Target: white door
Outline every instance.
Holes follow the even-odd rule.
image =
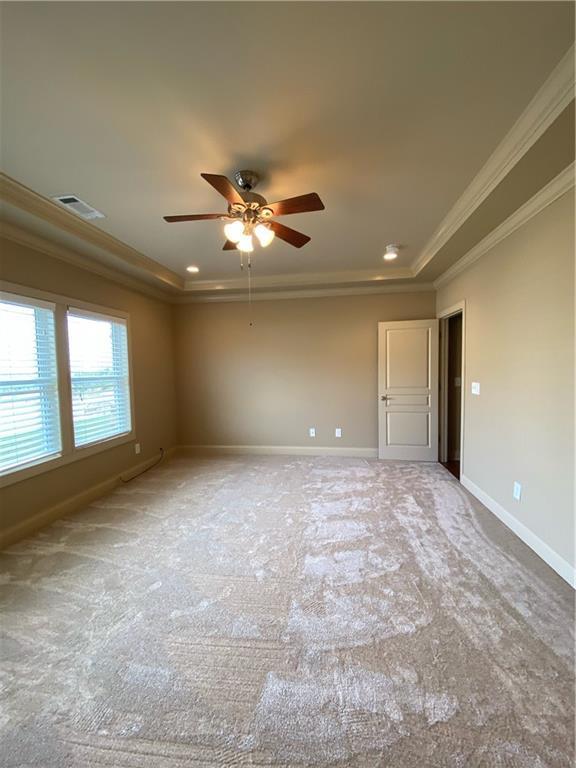
[[[410,321],[382,322],[378,323],[379,367],[379,458],[421,461],[438,461],[438,319]]]

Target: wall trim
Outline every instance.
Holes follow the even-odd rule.
[[[272,291],[252,291],[252,301],[267,301],[308,298],[319,298],[328,297],[401,293],[409,294],[409,293],[434,291],[433,283],[422,283],[384,284],[375,286],[309,288],[296,288],[292,290]],[[203,294],[191,294],[172,299],[172,303],[179,304],[242,302],[248,302],[248,290],[238,293],[224,293],[214,292]]]
[[[210,455],[283,455],[306,456],[336,456],[354,458],[377,458],[378,454],[377,448],[354,447],[310,446],[249,445],[181,445],[176,448],[177,454]]]
[[[247,291],[225,292],[228,286],[238,289],[244,289],[244,283],[238,280],[226,281],[218,283],[222,290],[216,290],[212,284],[210,290],[194,291],[191,287],[196,285],[189,281],[185,290],[170,292],[168,286],[158,288],[137,277],[130,276],[119,269],[109,267],[94,259],[6,221],[0,220],[0,237],[19,244],[104,278],[135,291],[167,303],[178,304],[220,302],[247,302]],[[253,287],[252,300],[257,301],[335,296],[364,295],[394,293],[406,293],[434,291],[433,283],[395,282],[407,278],[397,274],[386,276],[371,271],[369,279],[364,272],[351,273],[345,275],[371,280],[372,285],[341,285],[337,283],[324,287],[308,287],[302,282],[300,286],[290,283],[290,276],[282,276],[283,280],[278,279],[265,291],[266,286]],[[327,282],[336,277],[341,277],[343,273],[333,273],[327,276]],[[286,284],[285,290],[273,288]]]
[[[106,265],[89,256],[60,245],[11,223],[0,220],[0,237],[24,246],[109,280],[117,284],[164,302],[172,304],[206,303],[213,302],[247,302],[247,292],[242,281],[235,280],[217,283],[224,290],[206,289],[199,293],[193,290],[194,283],[188,282],[186,291],[171,292],[168,287],[158,288],[138,278]],[[283,299],[316,298],[331,296],[371,295],[391,293],[407,293],[433,291],[435,286],[430,282],[403,282],[399,284],[395,281],[407,279],[397,276],[371,277],[371,285],[350,285],[344,286],[336,284],[324,287],[307,287],[304,283],[299,286],[293,284],[287,285],[285,289],[278,289],[253,286],[252,301],[259,301]],[[225,292],[230,282],[232,288],[241,289],[233,292]],[[366,278],[365,273],[349,273]],[[275,285],[281,286],[283,281],[277,280]],[[343,273],[331,273],[333,277]]]
[[[323,288],[333,286],[342,288],[353,287],[359,283],[367,287],[371,284],[413,278],[412,269],[386,266],[384,264],[378,269],[350,270],[343,270],[320,273],[287,273],[264,276],[257,276],[252,278],[252,290],[295,290],[301,288]],[[247,275],[220,280],[188,279],[185,284],[186,291],[201,294],[205,292],[239,289],[243,292],[247,285]]]
[[[547,207],[575,186],[575,166],[573,162],[503,222],[480,241],[433,282],[433,287],[437,289],[446,284],[477,261],[481,257]]]
[[[0,177],[0,198],[10,205],[14,206],[48,222],[58,228],[106,251],[128,264],[142,270],[151,277],[169,286],[182,289],[185,281],[176,273],[114,237],[98,227],[88,222],[56,203],[35,192],[14,179],[2,173]]]
[[[490,511],[497,517],[532,550],[572,587],[576,589],[576,569],[526,526],[497,502],[466,476],[462,475],[461,484]]]
[[[412,272],[415,277],[430,261],[513,168],[552,124],[574,98],[575,73],[574,62],[575,49],[573,44],[565,54],[507,134],[442,221],[412,266]]]
[[[81,509],[101,497],[106,495],[112,491],[120,484],[122,476],[130,476],[138,473],[148,468],[157,460],[157,455],[126,469],[117,475],[108,478],[88,488],[81,492],[58,503],[9,528],[0,534],[0,551],[33,534],[56,520]],[[175,453],[175,448],[170,448],[165,453],[164,461]]]
[[[130,276],[116,269],[108,267],[94,259],[55,243],[41,236],[34,234],[11,223],[1,220],[0,225],[0,237],[62,261],[92,273],[138,292],[162,301],[171,301],[171,295],[151,285],[136,277]]]

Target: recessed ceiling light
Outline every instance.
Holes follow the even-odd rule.
[[[197,273],[199,272],[199,268],[198,267],[194,265],[191,265],[186,268],[189,273]]]
[[[397,258],[399,249],[397,245],[389,244],[386,248],[385,252],[382,258],[387,261],[391,261]]]

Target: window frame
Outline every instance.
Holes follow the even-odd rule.
[[[136,441],[136,425],[134,401],[134,387],[132,341],[130,315],[119,309],[101,306],[78,299],[31,288],[23,285],[0,280],[0,294],[10,294],[10,299],[17,299],[50,303],[54,309],[57,379],[58,387],[60,415],[61,449],[58,455],[41,459],[7,471],[0,475],[0,488],[7,486],[116,447]],[[121,320],[126,323],[131,428],[130,432],[97,441],[84,446],[76,447],[74,443],[72,404],[72,392],[69,353],[67,319],[69,310],[78,309],[111,320]]]
[[[74,428],[74,410],[72,406],[72,413],[74,445],[75,450],[78,450],[119,438],[131,434],[133,431],[132,425],[133,419],[132,396],[130,385],[131,380],[130,357],[130,351],[128,343],[128,321],[127,317],[116,315],[105,314],[87,309],[78,305],[78,302],[67,307],[67,321],[71,317],[81,318],[119,324],[123,325],[126,330],[126,350],[127,360],[128,394],[129,401],[127,411],[129,414],[131,429],[127,432],[123,432],[109,437],[103,437],[97,440],[91,440],[89,443],[76,445],[76,431]],[[72,404],[73,406],[73,378],[72,371],[69,369],[71,388]],[[69,346],[68,348],[68,362],[70,366]],[[114,365],[118,361],[114,359]],[[67,333],[69,327],[67,322]],[[95,378],[102,378],[100,375]]]

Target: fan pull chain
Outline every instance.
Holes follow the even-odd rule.
[[[251,257],[248,253],[248,282],[249,304],[249,324],[251,328],[253,324],[252,319],[252,303],[251,280]]]

